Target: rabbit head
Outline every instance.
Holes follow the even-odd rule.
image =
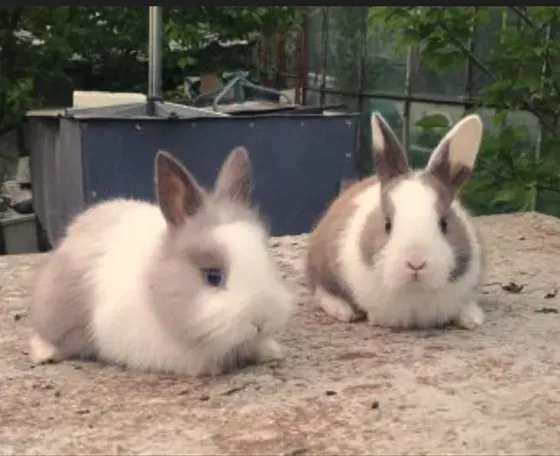
[[[377,172],[379,204],[366,224],[363,232],[364,246],[372,261],[379,262],[378,266],[382,273],[384,283],[390,288],[399,289],[410,287],[415,290],[419,288],[439,289],[462,279],[468,272],[478,247],[475,234],[466,212],[458,203],[457,194],[461,186],[471,175],[481,142],[483,127],[478,115],[470,115],[464,118],[451,129],[432,153],[426,167],[420,170],[410,170],[406,152],[393,132],[381,115],[374,113],[371,118],[374,154]]]
[[[287,322],[292,306],[292,298],[282,281],[268,249],[268,232],[255,210],[251,209],[252,169],[248,153],[243,147],[236,147],[229,155],[220,171],[213,191],[205,190],[188,171],[168,153],[161,151],[157,154],[155,168],[156,189],[160,208],[168,226],[153,270],[151,288],[153,309],[166,330],[179,341],[205,351],[207,356],[222,357],[232,349],[279,329]]]

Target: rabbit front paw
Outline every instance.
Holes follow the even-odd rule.
[[[254,361],[259,364],[272,362],[279,361],[285,358],[285,351],[281,344],[280,344],[275,340],[271,338],[266,338],[258,342],[254,349]]]
[[[37,335],[32,335],[30,342],[30,358],[33,364],[38,365],[49,363],[59,362],[61,359],[57,349],[49,343]]]
[[[459,328],[471,330],[481,326],[485,319],[485,316],[483,311],[475,301],[470,301],[466,306],[462,308],[458,316],[455,321],[455,323]]]
[[[319,288],[317,288],[315,295],[315,299],[323,310],[332,317],[344,322],[354,322],[363,320],[366,316],[364,312],[355,309],[345,301]]]

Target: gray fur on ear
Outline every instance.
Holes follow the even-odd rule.
[[[438,160],[438,156],[443,153],[445,148],[449,148],[449,159],[451,163],[460,164],[473,169],[481,144],[483,132],[483,124],[480,117],[476,113],[462,118],[442,139],[432,153],[425,169],[430,169],[434,162]]]
[[[462,184],[468,179],[472,172],[480,148],[483,131],[483,125],[479,115],[469,115],[456,124],[444,137],[433,152],[426,167],[426,171],[434,176],[449,189],[450,193],[454,196],[457,192]]]
[[[407,154],[394,132],[380,113],[376,112],[371,115],[372,144],[373,148],[373,154],[376,167],[376,174],[382,184],[387,182],[396,177],[409,172],[409,167]]]
[[[246,148],[240,146],[233,149],[228,156],[221,169],[217,178],[214,192],[215,198],[239,202],[246,205],[250,205],[252,188],[252,167],[248,152]]]
[[[187,169],[180,164],[172,155],[165,151],[159,151],[156,156],[155,165],[155,181],[157,194],[160,208],[164,217],[169,224],[175,227],[181,226],[187,218],[196,214],[200,209],[204,202],[204,191]]]

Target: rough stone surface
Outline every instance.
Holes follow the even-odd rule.
[[[282,365],[253,367],[214,379],[181,378],[134,372],[95,363],[68,362],[32,368],[26,355],[28,328],[25,311],[31,274],[44,256],[40,255],[0,257],[0,454],[314,454],[557,454],[560,436],[560,296],[553,296],[560,277],[560,220],[534,214],[483,217],[476,220],[487,243],[489,269],[485,280],[483,305],[488,319],[482,328],[473,332],[456,329],[396,332],[368,327],[366,323],[337,323],[309,304],[302,272],[305,236],[276,239],[271,242],[283,273],[300,295],[298,311],[282,338],[290,355]],[[507,292],[501,285],[513,282],[524,286],[520,293]]]

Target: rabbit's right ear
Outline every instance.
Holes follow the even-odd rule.
[[[483,133],[483,124],[481,119],[477,114],[472,114],[462,119],[447,133],[433,152],[426,167],[426,171],[434,176],[447,187],[451,196],[454,197],[463,183],[468,179],[472,172],[481,144]]]
[[[159,205],[163,215],[166,220],[171,226],[178,227],[182,225],[188,217],[195,215],[202,206],[204,202],[205,192],[199,185],[191,174],[175,159],[167,151],[158,151],[155,162],[155,182]]]
[[[409,167],[407,154],[394,132],[380,113],[374,112],[371,116],[372,144],[373,148],[373,156],[376,168],[376,174],[382,185],[394,178],[409,172]]]
[[[238,146],[231,151],[223,164],[216,181],[214,192],[215,197],[219,200],[226,200],[239,202],[248,206],[251,202],[252,184],[252,167],[248,152],[246,147]]]

